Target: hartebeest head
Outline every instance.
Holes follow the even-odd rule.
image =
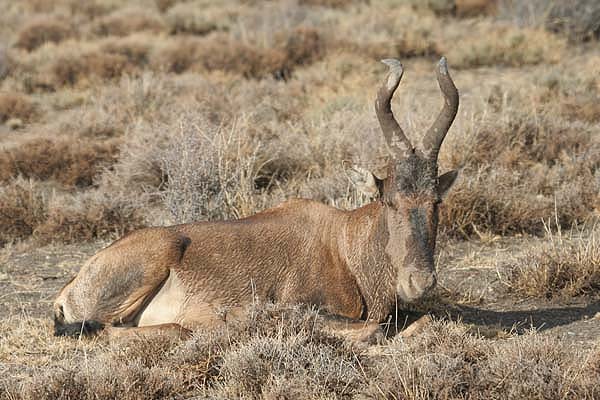
[[[435,285],[436,281],[434,254],[438,221],[438,207],[444,195],[453,184],[457,176],[456,169],[438,177],[437,156],[444,138],[456,115],[459,102],[458,92],[448,72],[446,59],[442,58],[437,67],[437,79],[444,97],[444,104],[440,114],[417,146],[413,146],[395,119],[391,109],[391,99],[403,76],[403,68],[399,61],[392,59],[382,60],[389,68],[389,72],[377,95],[375,107],[379,122],[392,156],[385,173],[375,177],[378,185],[381,199],[384,204],[389,240],[385,251],[398,270],[396,289],[398,296],[405,301],[411,301],[420,297]]]

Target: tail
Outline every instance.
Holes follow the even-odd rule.
[[[104,329],[104,324],[100,322],[92,320],[79,322],[70,323],[66,324],[61,322],[56,318],[54,320],[54,336],[66,336],[74,338],[92,336],[96,334],[100,331]]]

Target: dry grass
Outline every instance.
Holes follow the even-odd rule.
[[[60,192],[48,185],[31,180],[25,180],[20,177],[0,189],[0,220],[3,228],[0,234],[0,246],[20,239],[33,238],[36,243],[41,244],[52,242],[74,243],[119,235],[146,225],[143,214],[134,203],[131,196],[114,194],[110,196],[98,189],[87,191],[83,193],[72,193]]]
[[[24,143],[20,146],[0,153],[0,181],[6,182],[18,176],[40,180],[53,180],[67,187],[86,187],[92,185],[95,177],[101,169],[106,167],[113,163],[118,155],[118,145],[114,141],[96,142],[76,142],[64,139],[54,141],[47,139],[35,139]]]
[[[78,195],[66,194],[58,194],[53,196],[47,204],[47,218],[34,229],[33,237],[37,242],[42,244],[57,241],[65,243],[74,243],[102,238],[120,236],[134,229],[144,227],[145,223],[142,213],[134,204],[130,196],[108,195],[103,191],[95,189]]]
[[[27,96],[17,92],[0,92],[0,123],[8,120],[12,118],[17,118],[23,121],[28,122],[35,118],[37,114],[37,109],[34,102]]]
[[[138,399],[171,397],[250,398],[391,398],[424,399],[431,398],[514,399],[523,398],[556,399],[564,397],[591,398],[598,396],[598,349],[583,350],[561,345],[556,339],[531,333],[521,337],[513,336],[501,341],[488,340],[471,332],[467,325],[437,320],[416,336],[407,340],[397,338],[373,349],[351,345],[325,331],[320,318],[314,311],[262,305],[250,308],[248,321],[229,325],[226,329],[197,333],[195,337],[183,343],[176,343],[161,338],[117,344],[107,344],[100,340],[79,343],[49,336],[49,327],[34,319],[24,325],[4,324],[3,338],[16,338],[17,330],[27,329],[36,346],[45,350],[46,364],[28,367],[12,378],[6,376],[0,381],[4,395],[14,399],[107,399],[111,398]],[[23,354],[11,355],[9,368],[13,368]],[[5,339],[0,348],[11,346]]]
[[[148,65],[152,44],[148,42],[146,36],[142,34],[140,35],[134,35],[123,38],[117,38],[105,41],[101,47],[101,51],[120,56],[124,56],[130,66],[142,69]]]
[[[447,154],[449,167],[462,167],[462,178],[446,199],[440,222],[452,233],[467,236],[478,230],[502,234],[529,232],[539,234],[544,233],[543,220],[556,214],[561,226],[568,227],[584,222],[594,215],[592,211],[598,207],[598,194],[600,190],[600,181],[595,177],[600,163],[600,144],[596,127],[570,115],[566,120],[557,115],[557,108],[566,114],[570,109],[567,101],[561,101],[556,89],[551,96],[545,89],[530,97],[531,104],[514,103],[510,100],[514,93],[509,90],[494,87],[485,100],[485,106],[494,110],[493,116],[474,121],[468,129],[472,131],[451,142],[451,149]],[[568,98],[581,97],[569,94]]]
[[[135,8],[120,9],[108,15],[101,18],[93,24],[92,30],[94,34],[101,36],[127,36],[133,33],[138,32],[145,31],[153,33],[159,33],[165,29],[164,24],[159,16],[154,14],[148,10]]]
[[[160,11],[164,13],[165,12],[175,5],[181,2],[183,2],[186,0],[155,0],[154,2],[159,10]]]
[[[453,60],[455,67],[470,68],[484,66],[502,65],[516,67],[532,64],[547,63],[552,64],[558,62],[563,55],[566,44],[564,40],[544,30],[518,29],[512,26],[484,26],[489,23],[486,21],[469,28],[473,30],[465,37],[461,35],[458,43],[454,41],[448,44],[447,49],[444,53]]]
[[[228,10],[218,6],[213,7],[203,2],[186,2],[176,4],[169,8],[165,16],[165,20],[171,34],[175,35],[182,34],[198,35],[201,36],[216,30],[227,30],[231,23]]]
[[[548,236],[544,245],[532,250],[525,256],[515,261],[510,280],[510,284],[514,290],[526,296],[551,298],[556,297],[570,298],[576,296],[595,294],[600,288],[600,243],[598,239],[598,228],[589,233],[584,234],[571,232],[574,237],[561,233],[554,234],[548,229]]]
[[[423,1],[413,0],[404,1],[414,7],[431,10],[438,15],[449,15],[460,18],[471,18],[481,16],[491,16],[496,14],[498,2],[497,0],[427,0]]]
[[[171,41],[158,48],[153,56],[152,65],[157,69],[175,73],[181,73],[188,70],[213,71],[222,71],[241,75],[247,78],[261,78],[270,76],[280,79],[288,79],[295,68],[312,63],[323,56],[325,46],[322,39],[317,31],[310,29],[301,28],[294,30],[275,34],[275,44],[270,49],[250,44],[244,44],[224,34],[217,34],[202,40],[191,38],[175,41]]]
[[[103,53],[96,51],[81,54],[77,52],[71,53],[58,58],[49,66],[50,84],[52,88],[81,84],[81,81],[86,81],[91,79],[108,80],[113,80],[120,77],[126,72],[128,67],[127,59],[124,55]]]
[[[186,118],[181,123],[181,130],[162,157],[162,168],[166,176],[166,188],[161,194],[174,222],[181,223],[204,220],[239,218],[250,215],[261,206],[255,204],[255,184],[260,163],[257,159],[257,147],[244,141],[243,132],[236,123],[229,128],[212,126],[205,121]]]
[[[335,8],[342,8],[347,7],[351,5],[363,2],[366,2],[366,0],[356,0],[352,1],[336,0],[299,0],[299,5],[317,6]]]
[[[15,46],[31,51],[48,42],[58,43],[75,35],[75,30],[69,24],[69,22],[63,19],[44,16],[31,20],[19,31],[17,40]]]
[[[47,218],[47,199],[49,195],[49,191],[44,189],[43,185],[30,180],[29,181],[19,178],[14,180],[8,185],[0,187],[0,222],[2,226],[2,230],[0,233],[0,245],[4,245],[13,241],[27,238],[31,236],[36,228]]]
[[[368,390],[371,395],[377,397],[381,395],[391,398],[424,399],[432,398],[517,399],[521,398],[542,399],[556,399],[568,396],[593,398],[597,389],[593,382],[595,373],[593,365],[580,363],[587,359],[582,354],[574,355],[556,340],[533,334],[518,338],[514,337],[495,343],[470,334],[468,328],[461,324],[437,322],[423,333],[406,343],[402,341],[393,342],[376,363],[376,369],[379,373],[378,379],[370,383]],[[568,373],[575,370],[573,379]]]
[[[597,39],[600,37],[600,6],[595,0],[577,0],[566,3],[556,2],[549,2],[542,0],[529,1],[513,0],[505,0],[500,2],[500,15],[505,18],[514,20],[521,25],[540,26],[544,26],[552,31],[563,33],[573,42],[579,42]]]

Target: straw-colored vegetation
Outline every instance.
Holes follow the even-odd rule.
[[[599,299],[600,281],[600,240],[597,233],[600,208],[600,85],[599,6],[593,1],[556,2],[509,0],[399,0],[377,1],[300,0],[296,1],[114,0],[0,1],[0,175],[0,299],[8,311],[0,311],[0,398],[159,398],[163,397],[276,398],[599,398],[600,344],[590,333],[585,340],[570,340],[559,328],[600,333]],[[391,337],[380,348],[349,344],[323,330],[314,311],[267,306],[254,309],[255,318],[220,332],[200,332],[188,342],[107,343],[102,339],[77,342],[50,336],[49,301],[82,261],[71,256],[80,245],[93,248],[137,227],[248,216],[291,197],[308,197],[343,208],[356,208],[367,202],[347,180],[347,165],[379,166],[388,156],[373,110],[374,93],[386,69],[377,60],[390,57],[401,58],[406,71],[393,107],[409,136],[422,134],[436,115],[441,102],[432,67],[441,54],[446,56],[461,97],[460,111],[440,153],[440,169],[461,168],[460,178],[442,205],[440,220],[440,288],[433,298],[411,309],[436,312],[440,319],[410,340]],[[510,330],[525,303],[541,309],[567,307],[567,303],[585,310],[565,323],[553,322],[550,310],[535,326],[549,332]],[[499,334],[482,333],[492,324]]]

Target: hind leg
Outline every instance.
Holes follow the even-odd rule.
[[[87,261],[74,279],[65,286],[56,298],[54,306],[56,332],[63,332],[62,326],[74,324],[85,327],[84,321],[90,322],[94,321],[107,326],[131,323],[160,289],[170,273],[170,269],[178,265],[189,242],[187,238],[163,228],[155,228],[137,231],[119,240],[96,254]]]

